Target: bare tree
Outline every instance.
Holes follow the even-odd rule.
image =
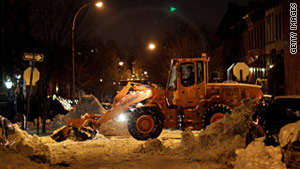
[[[37,0],[32,2],[31,7],[31,33],[37,42],[36,47],[36,52],[44,53],[45,59],[42,65],[41,74],[44,88],[48,88],[49,81],[53,74],[58,71],[61,67],[65,66],[65,70],[69,70],[71,66],[71,34],[72,22],[75,14],[81,6],[87,2],[81,0],[77,1],[71,0],[66,0],[62,1],[58,0]],[[86,26],[83,28],[84,25],[89,25],[90,21],[86,15],[88,15],[87,9],[84,9],[80,14],[76,20],[75,39],[75,46],[78,47],[81,42],[88,37],[91,33],[92,28]],[[72,72],[68,71],[64,73],[70,73],[70,78]],[[64,80],[70,80],[69,82],[71,83],[71,79],[67,78]],[[66,67],[67,64],[69,67]],[[78,52],[76,49],[76,53]]]
[[[182,22],[176,26],[178,27],[173,28],[169,28],[165,30],[163,37],[160,39],[161,43],[157,44],[157,50],[150,52],[144,52],[145,56],[141,55],[137,58],[137,62],[149,72],[149,77],[151,82],[157,83],[165,86],[167,80],[169,67],[170,65],[170,60],[173,58],[188,58],[199,57],[204,50],[202,35],[200,33],[200,29]]]

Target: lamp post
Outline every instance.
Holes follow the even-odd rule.
[[[72,100],[74,104],[75,98],[75,49],[74,45],[75,33],[74,34],[75,30],[75,25],[76,19],[79,13],[86,7],[95,3],[88,3],[86,5],[85,3],[82,7],[81,6],[75,14],[74,19],[73,17],[72,30],[72,89],[73,87],[72,92]],[[102,2],[98,2],[94,4],[96,5],[95,6],[100,8],[101,6],[102,8],[103,4]]]

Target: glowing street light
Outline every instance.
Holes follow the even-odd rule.
[[[13,84],[11,80],[9,78],[5,83],[5,85],[7,89],[11,89]]]
[[[154,50],[156,46],[154,45],[156,44],[150,43],[148,46],[148,47],[150,50]]]
[[[98,2],[94,5],[97,7],[102,7],[103,5],[103,3],[102,2]]]
[[[73,86],[72,94],[72,99],[74,103],[75,97],[75,47],[74,43],[75,35],[75,25],[76,19],[78,15],[80,12],[81,11],[86,7],[90,5],[95,4],[95,6],[100,8],[101,6],[102,8],[103,4],[102,2],[99,2],[95,3],[89,3],[85,4],[81,7],[78,10],[75,14],[74,19],[73,17],[72,32],[72,88]]]
[[[120,61],[119,64],[121,66],[125,65],[124,64],[124,62]]]

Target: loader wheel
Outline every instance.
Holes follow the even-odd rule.
[[[162,131],[163,125],[163,121],[162,117],[158,111],[153,108],[139,108],[134,111],[134,112],[130,114],[128,121],[128,130],[132,137],[133,137],[138,140],[146,140],[150,138],[157,138],[160,134]]]
[[[211,107],[203,114],[202,119],[202,128],[206,128],[206,126],[207,126],[222,119],[224,117],[225,113],[227,113],[231,114],[232,110],[229,106],[222,104],[216,104]]]

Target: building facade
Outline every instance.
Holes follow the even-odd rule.
[[[230,30],[236,34],[239,38],[238,52],[236,54],[236,60],[232,60],[233,63],[240,62],[245,62],[249,66],[250,72],[247,79],[247,83],[255,83],[259,77],[263,83],[263,89],[266,94],[279,95],[300,95],[300,54],[297,48],[297,35],[299,35],[299,29],[297,23],[297,19],[299,15],[298,9],[300,4],[300,0],[273,0],[271,1],[262,2],[256,6],[256,8],[240,17],[240,21],[236,22],[235,24],[231,25]]]

